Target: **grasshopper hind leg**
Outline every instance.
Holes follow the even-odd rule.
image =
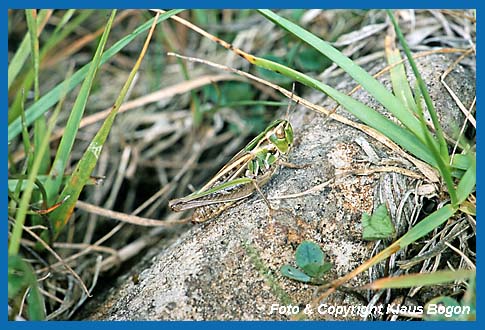
[[[209,205],[197,208],[193,214],[191,218],[192,223],[196,224],[197,223],[202,223],[207,221],[217,216],[223,212],[225,210],[233,205],[237,201],[230,201],[232,202],[227,202],[221,205],[213,204],[214,205]]]

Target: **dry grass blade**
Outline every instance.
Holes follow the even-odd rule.
[[[70,262],[75,260],[93,251],[101,251],[105,250],[107,252],[114,255],[116,251],[113,249],[99,246],[112,237],[124,227],[124,223],[120,223],[112,229],[106,234],[94,243],[90,245],[85,245],[84,249],[79,252],[69,256],[62,261],[66,262]],[[38,274],[54,269],[63,265],[63,262],[58,262],[43,268],[36,270]]]
[[[89,296],[90,296],[89,291],[83,281],[80,277],[55,251],[43,240],[40,237],[27,227],[24,226],[24,230],[29,234],[36,240],[48,251],[67,269],[69,273],[71,273],[81,286],[85,293]]]
[[[183,224],[190,222],[186,220],[163,221],[152,219],[145,218],[105,209],[101,207],[77,200],[76,207],[85,211],[124,222],[140,226],[155,227],[170,227]]]
[[[285,195],[272,197],[268,197],[268,200],[276,200],[285,199],[298,198],[307,195],[316,193],[322,190],[330,185],[334,180],[335,179],[330,179],[309,189],[299,193]]]

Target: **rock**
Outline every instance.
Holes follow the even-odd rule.
[[[288,320],[292,315],[274,312],[275,308],[288,305],[297,306],[302,310],[314,297],[315,287],[285,278],[280,274],[280,267],[286,264],[295,266],[294,256],[296,247],[302,240],[310,240],[319,244],[333,266],[325,278],[331,280],[348,273],[387,245],[388,241],[379,243],[363,241],[362,237],[361,212],[371,213],[379,203],[386,202],[399,235],[408,230],[406,220],[396,220],[396,215],[401,207],[406,217],[413,210],[410,201],[400,206],[401,200],[408,190],[415,189],[416,179],[394,172],[371,172],[365,175],[342,176],[343,171],[390,165],[418,172],[411,164],[362,132],[313,112],[300,109],[291,115],[295,133],[295,144],[290,156],[291,163],[311,165],[302,169],[281,168],[262,191],[270,197],[301,193],[330,180],[327,186],[295,198],[280,200],[271,200],[271,204],[281,210],[270,219],[266,205],[257,193],[209,222],[195,226],[165,249],[150,251],[153,257],[138,264],[132,270],[140,275],[136,284],[128,273],[105,295],[92,300],[79,318],[98,320]],[[439,81],[439,76],[455,60],[456,55],[431,55],[417,61],[431,91],[431,95],[448,134],[452,135],[451,123],[461,126],[464,116]],[[460,97],[465,106],[469,106],[475,94],[475,74],[472,68],[459,66],[446,78],[450,86]],[[356,294],[337,292],[323,302],[329,306],[366,306],[370,293],[358,290]],[[380,264],[347,283],[350,288],[362,285],[384,274],[384,265]],[[321,314],[314,312],[309,319],[361,319],[361,315],[339,315]],[[362,90],[353,95],[375,109],[383,109]],[[351,86],[347,80],[339,86]]]

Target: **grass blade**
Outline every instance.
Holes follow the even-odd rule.
[[[37,179],[37,175],[42,164],[43,156],[49,145],[49,138],[53,130],[59,113],[62,107],[62,102],[59,102],[54,111],[49,121],[46,133],[43,137],[41,143],[38,147],[36,157],[33,162],[26,181],[25,186],[19,205],[19,209],[16,215],[15,224],[14,222],[12,233],[9,239],[9,246],[8,250],[9,256],[18,255],[22,233],[31,198],[35,185]]]
[[[90,176],[96,165],[99,156],[119,109],[138,70],[144,57],[154,30],[158,22],[159,13],[152,22],[152,25],[140,55],[127,80],[113,106],[112,110],[93,139],[82,157],[76,166],[68,182],[62,192],[59,201],[69,199],[50,214],[49,219],[52,225],[53,231],[53,239],[57,237],[70,217],[73,211],[80,194],[84,187],[89,181]]]
[[[400,42],[411,66],[421,92],[423,96],[434,126],[438,140],[441,153],[443,157],[447,157],[444,161],[449,164],[449,157],[446,140],[445,141],[444,135],[431,99],[427,90],[426,85],[423,80],[421,76],[405,39],[391,11],[387,10],[388,14],[390,18]]]
[[[10,89],[11,84],[15,79],[22,68],[31,50],[29,46],[30,38],[27,34],[22,41],[17,51],[11,60],[8,67],[8,89]],[[38,31],[42,30],[46,22],[46,18],[51,14],[52,10],[44,10],[39,11],[37,18],[37,23]]]
[[[39,76],[40,58],[39,49],[38,30],[36,17],[38,13],[33,9],[26,9],[26,19],[30,37],[31,53],[33,71],[34,89],[34,101],[38,100],[40,96],[39,81]],[[34,159],[36,150],[35,146],[39,146],[42,138],[46,132],[46,121],[44,117],[39,117],[34,124]],[[49,153],[45,152],[43,156],[39,173],[46,173],[46,171],[49,166]],[[26,114],[22,111],[24,116]]]
[[[418,120],[413,116],[409,116],[409,112],[398,98],[390,92],[379,82],[362,68],[356,64],[350,59],[326,42],[322,40],[310,32],[269,10],[259,10],[259,12],[279,26],[291,33],[327,57],[342,68],[379,102],[387,109],[417,137],[421,142],[425,141],[423,132]]]
[[[460,269],[462,270],[450,271],[437,271],[430,273],[410,274],[401,276],[384,278],[375,281],[365,286],[362,288],[375,290],[393,288],[409,288],[419,286],[427,286],[434,285],[456,281],[469,279],[475,276],[476,272],[472,270],[468,270]]]
[[[115,17],[116,11],[113,11],[108,21],[105,29],[90,65],[89,70],[80,90],[72,109],[66,125],[65,133],[61,140],[49,174],[50,178],[46,183],[45,187],[48,194],[48,205],[51,205],[59,190],[64,172],[78,131],[80,121],[83,115],[94,79],[108,38],[112,23]]]
[[[37,24],[35,16],[37,14],[35,9],[26,9],[26,19],[30,37],[31,53],[32,60],[34,72],[34,99],[37,101],[40,95],[39,88],[39,44],[37,30]]]
[[[391,20],[397,35],[402,46],[416,78],[419,90],[423,97],[432,120],[438,141],[437,145],[431,134],[425,127],[424,117],[422,111],[419,111],[420,118],[425,136],[425,140],[437,161],[439,170],[442,175],[447,187],[453,205],[457,205],[458,203],[451,173],[449,166],[450,158],[448,151],[448,147],[440,124],[432,101],[430,97],[425,84],[421,76],[405,39],[391,11],[387,10],[388,14]],[[418,103],[418,111],[420,109]]]
[[[333,281],[333,282],[325,286],[329,289],[311,302],[313,303],[318,302],[327,297],[337,288],[374,265],[388,258],[392,255],[408,245],[423,237],[442,224],[450,218],[458,210],[450,204],[447,204],[422,220],[399,239],[367,261],[362,264],[349,273]]]
[[[456,208],[449,204],[447,204],[441,208],[426,217],[413,227],[404,235],[398,240],[400,248],[402,248],[412,243],[426,235],[433,230],[449,219],[456,212]]]
[[[476,185],[476,158],[471,156],[469,161],[471,162],[470,166],[462,177],[458,185],[456,190],[457,198],[457,203],[460,204],[464,202],[468,197],[475,189]]]
[[[408,82],[404,64],[403,65],[399,50],[395,46],[395,45],[390,38],[386,36],[385,44],[385,48],[388,65],[392,65],[398,63],[400,63],[391,68],[390,72],[391,82],[393,87],[393,91],[397,98],[399,98],[408,110],[412,111],[413,114],[417,114],[417,108],[411,88]]]
[[[293,69],[272,61],[257,57],[244,53],[249,61],[253,64],[279,73],[289,77],[308,86],[321,91],[326,94],[340,104],[355,116],[367,125],[383,133],[392,140],[419,158],[436,167],[436,162],[430,154],[428,150],[418,138],[406,129],[396,124],[368,106],[337,90],[319,81]]]
[[[276,72],[308,86],[321,91],[332,98],[365,123],[383,133],[395,142],[419,158],[427,162],[436,167],[436,163],[426,147],[416,136],[405,128],[401,127],[369,107],[347,95],[338,91],[323,83],[291,68],[275,62],[249,54],[210,34],[189,22],[174,15],[173,19],[187,26],[195,31],[216,42],[222,46],[234,52],[256,66]],[[400,101],[386,90],[398,103]],[[408,114],[408,117],[414,118],[419,126],[419,121]]]
[[[26,120],[28,126],[36,119],[50,109],[58,101],[65,90],[70,91],[80,83],[84,79],[88,72],[90,63],[88,63],[75,73],[70,81],[61,83],[55,87],[48,93],[39,99],[40,100],[26,110]],[[116,43],[103,54],[100,64],[101,65],[105,63],[139,35],[150,28],[153,19],[140,26],[131,33]],[[8,141],[10,141],[21,132],[21,127],[20,118],[16,118],[8,127]],[[169,11],[161,15],[158,19],[158,23],[184,10],[182,9],[178,9]]]
[[[46,316],[43,296],[41,295],[35,273],[31,265],[25,261],[20,256],[16,255],[14,256],[9,256],[8,261],[8,299],[17,300],[21,301],[26,290],[30,290],[27,297],[27,301],[28,305],[27,310],[27,315],[30,321],[40,320],[44,320]],[[16,304],[20,304],[18,301]]]
[[[47,40],[43,40],[44,42],[42,49],[40,50],[39,61],[42,67],[45,57],[49,55],[49,51],[64,40],[71,33],[85,20],[89,17],[93,10],[88,10],[82,11],[80,15],[76,17],[72,21],[59,31],[59,25],[52,35]],[[21,76],[22,81],[16,82],[15,86],[23,86],[24,90],[30,90],[34,81],[35,76],[33,71],[31,68],[25,75]],[[17,95],[9,108],[8,120],[9,124],[17,118],[19,112],[20,102],[20,95]]]

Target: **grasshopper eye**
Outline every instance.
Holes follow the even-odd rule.
[[[279,139],[284,139],[285,137],[285,131],[283,127],[284,126],[278,126],[275,132],[276,137]]]

